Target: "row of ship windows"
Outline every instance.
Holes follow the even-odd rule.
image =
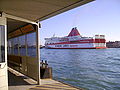
[[[91,42],[92,43],[94,41],[71,41],[69,42],[75,43],[82,42],[86,42],[90,43]],[[54,43],[46,43],[47,45],[50,44],[56,44]]]
[[[51,44],[56,44],[54,43],[46,43],[46,45]],[[56,43],[57,43],[57,42],[56,41]]]
[[[69,47],[69,45],[55,45],[55,47]]]

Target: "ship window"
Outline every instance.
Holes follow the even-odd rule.
[[[55,47],[62,47],[62,45],[55,45]]]
[[[70,45],[65,45],[62,47],[68,47]]]

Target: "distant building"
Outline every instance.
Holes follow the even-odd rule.
[[[116,41],[112,42],[114,41],[108,41],[110,42],[106,42],[106,46],[109,48],[120,48],[120,41]]]

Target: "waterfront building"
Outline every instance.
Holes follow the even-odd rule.
[[[109,48],[120,48],[120,41],[110,41],[106,43],[106,46]]]

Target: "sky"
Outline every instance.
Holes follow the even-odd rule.
[[[82,36],[91,37],[92,37],[97,34],[101,35],[99,34],[105,35],[106,39],[106,41],[120,41],[120,0],[96,0],[94,1],[76,8],[63,13],[50,18],[40,22],[41,23],[40,34],[40,39],[41,45],[44,45],[45,41],[44,38],[49,38],[53,36],[55,33],[55,36],[60,37],[67,36],[73,27],[77,27],[77,28]]]

